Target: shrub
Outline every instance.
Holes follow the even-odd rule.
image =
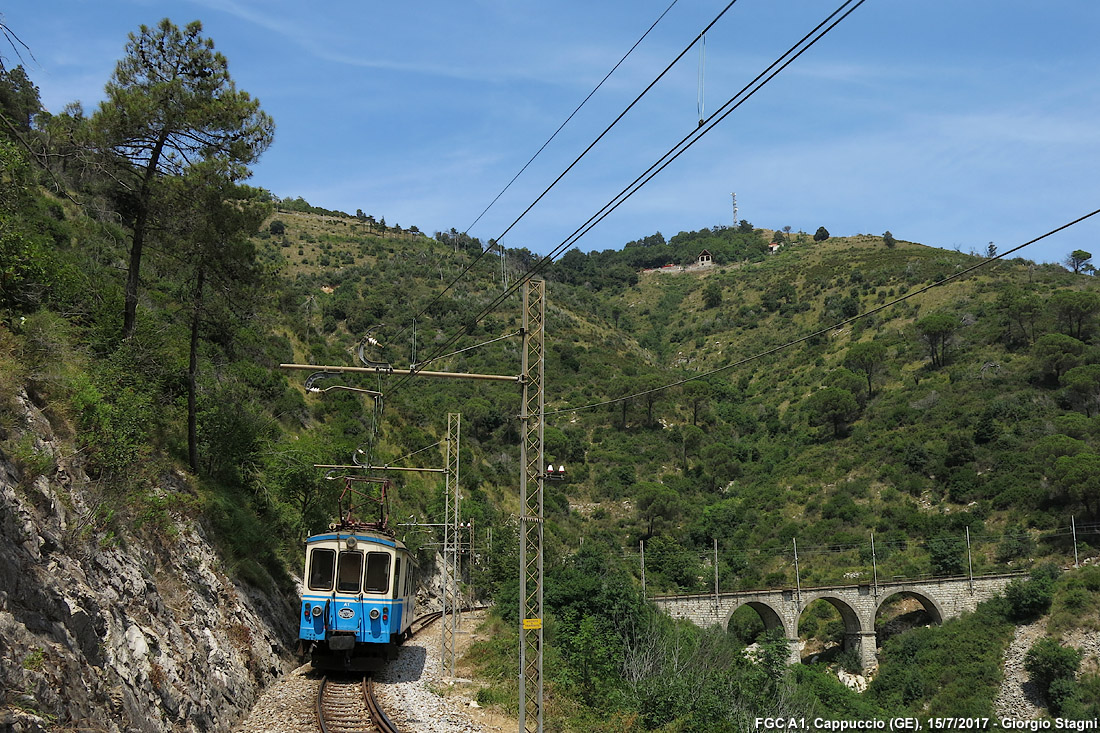
[[[1050,609],[1050,616],[1047,627],[1049,633],[1054,634],[1081,627],[1095,629],[1097,625],[1095,610],[1100,606],[1100,595],[1096,594],[1100,587],[1100,567],[1085,567],[1063,575],[1056,584]]]
[[[1034,550],[1034,543],[1026,530],[1018,525],[1012,525],[1007,528],[998,546],[996,558],[999,563],[1028,557]]]
[[[1051,708],[1051,712],[1057,715],[1060,709],[1060,703],[1072,694],[1072,684],[1082,656],[1079,651],[1070,647],[1064,647],[1053,638],[1046,637],[1033,644],[1025,656],[1025,668],[1031,680],[1038,688],[1043,698]]]
[[[932,715],[968,715],[991,716],[991,702],[1000,686],[1000,671],[1004,652],[1013,637],[1013,626],[1001,619],[995,604],[982,603],[976,612],[946,621],[942,626],[915,629],[893,636],[883,646],[878,674],[871,683],[868,693],[869,698],[886,709],[901,709]]]
[[[1035,619],[1047,611],[1053,598],[1054,582],[1059,572],[1058,567],[1050,565],[1035,569],[1027,581],[1015,581],[1006,588],[1005,595],[1009,605],[1009,613],[1012,620],[1019,622],[1027,622]]]

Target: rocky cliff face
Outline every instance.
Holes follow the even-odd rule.
[[[297,600],[237,585],[227,576],[198,521],[169,512],[169,524],[106,535],[97,524],[109,507],[99,502],[103,487],[94,487],[82,469],[79,455],[57,438],[48,418],[24,394],[17,395],[20,425],[7,431],[0,455],[0,730],[26,731],[87,729],[116,732],[227,731],[247,712],[262,687],[290,668]],[[41,476],[4,454],[3,445],[30,446],[46,468]],[[156,491],[164,495],[191,494],[185,475],[171,474],[161,477]]]

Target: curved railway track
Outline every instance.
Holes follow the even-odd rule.
[[[321,733],[400,733],[379,706],[375,697],[372,677],[366,676],[352,680],[336,680],[326,676],[321,681],[316,708]],[[407,638],[411,638],[443,615],[440,610],[419,617],[413,621],[408,630]],[[477,610],[485,607],[470,607],[462,611]]]
[[[324,677],[321,682],[317,705],[318,722],[322,733],[375,733],[366,699],[368,694],[365,677],[355,681],[340,681]]]
[[[317,705],[318,722],[322,733],[400,733],[380,708],[374,695],[373,682],[368,676],[353,680],[336,680],[326,676],[321,682]]]

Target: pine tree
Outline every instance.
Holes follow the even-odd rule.
[[[141,260],[146,237],[161,195],[160,185],[166,177],[179,175],[201,160],[219,160],[231,164],[250,164],[267,148],[273,137],[274,122],[246,92],[239,91],[230,77],[226,57],[215,51],[213,41],[201,36],[202,24],[196,20],[181,30],[166,18],[154,28],[142,25],[138,34],[130,34],[125,57],[119,61],[105,91],[107,97],[90,120],[102,147],[118,163],[121,194],[130,211],[131,245],[125,294],[123,338],[134,335]]]

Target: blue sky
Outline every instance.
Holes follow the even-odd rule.
[[[741,217],[760,227],[813,231],[824,225],[834,236],[890,231],[898,238],[950,249],[983,251],[991,240],[1003,251],[1100,207],[1100,4],[1086,0],[923,0],[870,0],[579,242],[581,250],[606,249],[660,231],[667,235],[731,221],[730,192],[736,192]],[[19,0],[2,10],[5,22],[31,48],[24,64],[51,112],[77,99],[93,110],[131,31],[167,16],[181,26],[197,18],[228,61],[237,85],[260,99],[277,124],[275,142],[254,168],[253,184],[329,208],[364,212],[422,230],[465,229],[672,0],[605,2],[502,0],[400,3],[263,0]],[[502,241],[547,253],[697,124],[699,51],[694,50]],[[727,0],[679,0],[650,36],[470,233],[485,240],[497,236],[726,4]],[[704,109],[709,114],[840,4],[840,0],[739,0],[706,37]],[[1038,261],[1058,261],[1079,247],[1100,255],[1100,221],[1090,220],[1018,254]]]

